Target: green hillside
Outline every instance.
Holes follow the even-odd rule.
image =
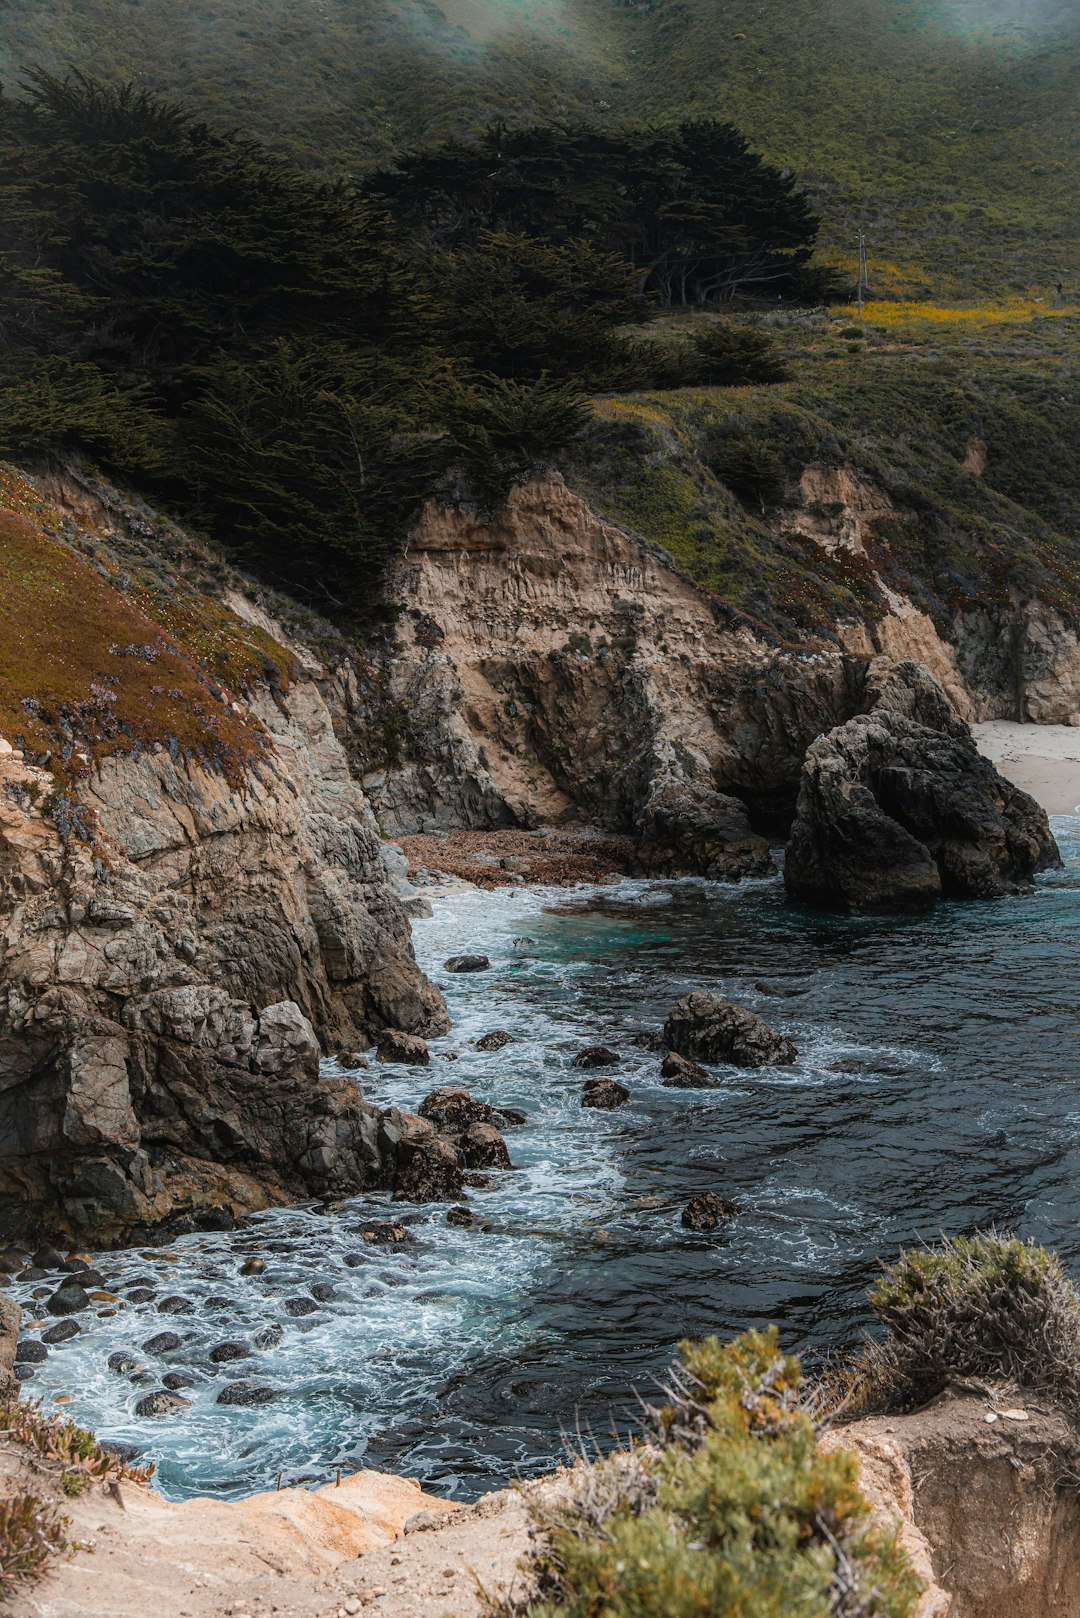
[[[1080,178],[1080,8],[1066,0],[588,0],[8,0],[0,15],[0,77],[9,82],[34,62],[58,70],[68,65],[178,93],[205,112],[257,134],[313,166],[359,168],[402,145],[467,131],[495,114],[512,118],[672,119],[685,113],[718,112],[738,123],[763,152],[793,168],[810,188],[825,217],[824,248],[835,260],[848,259],[857,227],[868,230],[874,279],[881,290],[920,294],[1007,293],[1080,280],[1080,228],[1074,203]]]

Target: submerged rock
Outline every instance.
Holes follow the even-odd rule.
[[[64,1316],[81,1312],[89,1308],[91,1300],[89,1294],[75,1281],[66,1281],[45,1303],[45,1308],[49,1314]]]
[[[378,1061],[394,1064],[427,1066],[431,1059],[426,1041],[419,1036],[392,1029],[384,1029],[380,1034],[376,1053]]]
[[[498,1051],[513,1042],[513,1036],[504,1030],[494,1030],[476,1041],[476,1049],[485,1052]]]
[[[445,970],[454,974],[473,973],[488,970],[491,964],[488,956],[477,954],[469,954],[449,958],[444,963]]]
[[[208,1357],[211,1363],[218,1364],[227,1363],[252,1356],[252,1348],[244,1341],[226,1341],[214,1346],[210,1351]]]
[[[161,1419],[177,1413],[189,1407],[191,1402],[180,1395],[167,1389],[162,1389],[145,1396],[138,1401],[135,1407],[135,1414],[141,1418]]]
[[[460,1206],[456,1206],[449,1209],[447,1215],[447,1224],[458,1228],[479,1230],[488,1233],[492,1228],[489,1222],[478,1216],[470,1209]]]
[[[583,1087],[581,1107],[599,1110],[612,1110],[622,1105],[630,1099],[630,1092],[625,1086],[610,1078],[600,1078],[587,1081]]]
[[[706,1192],[692,1198],[682,1211],[681,1222],[684,1227],[699,1232],[707,1232],[715,1229],[723,1221],[736,1216],[740,1210],[736,1204],[712,1192]]]
[[[306,1296],[295,1296],[284,1300],[282,1307],[287,1315],[293,1318],[301,1318],[318,1311],[318,1306],[314,1299]]]
[[[42,1342],[51,1345],[61,1344],[70,1340],[81,1333],[82,1328],[79,1323],[71,1318],[60,1321],[42,1334]]]
[[[675,1006],[665,1026],[664,1035],[670,1050],[678,1055],[711,1063],[722,1062],[750,1069],[776,1065],[789,1065],[796,1060],[797,1050],[792,1041],[774,1030],[758,1015],[710,992],[697,990],[682,998]]]
[[[573,1058],[572,1065],[576,1068],[588,1070],[603,1067],[618,1065],[621,1059],[617,1053],[601,1045],[583,1048]]]
[[[364,1241],[373,1245],[397,1245],[413,1241],[416,1239],[405,1225],[398,1222],[384,1221],[356,1228],[356,1233],[360,1235]]]
[[[1032,798],[1005,780],[978,751],[968,729],[956,721],[948,732],[932,729],[905,714],[880,708],[851,720],[820,738],[807,752],[785,863],[785,887],[791,897],[841,911],[925,910],[941,898],[993,898],[1025,888],[1037,872],[1060,862],[1046,814]]]
[[[668,1051],[660,1070],[664,1086],[675,1088],[707,1088],[717,1086],[720,1082],[717,1077],[700,1064],[674,1051]]]
[[[242,1380],[227,1384],[218,1395],[216,1403],[225,1406],[249,1406],[269,1403],[277,1397],[277,1391],[270,1386]]]
[[[163,1332],[153,1336],[142,1345],[144,1352],[152,1354],[161,1354],[171,1352],[180,1346],[180,1338],[175,1332]]]

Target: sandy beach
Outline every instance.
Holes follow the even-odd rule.
[[[996,720],[972,726],[980,751],[994,762],[1005,777],[1029,793],[1052,815],[1080,813],[1080,727],[1036,725]]]

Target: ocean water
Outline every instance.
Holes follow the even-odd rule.
[[[168,1249],[103,1255],[99,1265],[119,1289],[150,1277],[159,1299],[106,1316],[83,1315],[84,1334],[53,1351],[25,1390],[155,1460],[165,1494],[237,1496],[284,1481],[317,1483],[360,1464],[409,1474],[438,1492],[467,1497],[546,1468],[572,1445],[605,1445],[632,1425],[637,1391],[650,1397],[682,1338],[778,1321],[786,1347],[814,1355],[856,1341],[870,1322],[864,1295],[880,1264],[905,1244],[996,1224],[1054,1246],[1080,1278],[1080,817],[1055,822],[1066,870],[1042,877],[1033,895],[993,903],[943,906],[926,918],[832,918],[786,905],[780,883],[628,882],[593,890],[510,889],[449,895],[414,929],[419,960],[447,992],[454,1032],[433,1043],[429,1069],[377,1068],[357,1075],[370,1099],[414,1109],[436,1084],[466,1085],[478,1098],[527,1110],[529,1124],[506,1134],[516,1168],[470,1198],[491,1232],[448,1227],[445,1207],[394,1206],[381,1194],[333,1208],[274,1211],[235,1233],[189,1236]],[[657,1055],[634,1044],[634,1035],[657,1029],[677,997],[694,986],[714,989],[758,1010],[800,1047],[795,1067],[751,1075],[726,1070],[722,1087],[704,1092],[663,1089]],[[598,1041],[617,1049],[632,1102],[611,1114],[582,1110],[574,1052]],[[136,1418],[133,1406],[170,1369],[193,1376],[189,1410],[161,1422]],[[706,1189],[736,1200],[743,1212],[723,1230],[700,1237],[680,1227],[685,1201]],[[207,1359],[216,1342],[245,1340],[273,1321],[284,1329],[279,1345],[219,1368]],[[405,1248],[368,1248],[355,1227],[386,1217],[404,1218],[417,1239]],[[251,1409],[216,1405],[221,1386],[239,1376],[273,1385],[277,1399]],[[289,1316],[284,1302],[328,1281],[336,1296],[302,1319]],[[490,972],[453,977],[441,965],[451,953],[488,953]],[[106,1365],[117,1350],[130,1350],[146,1371],[136,1384]],[[499,1027],[515,1041],[495,1054],[476,1051],[475,1040]],[[176,1331],[181,1346],[162,1356],[141,1346],[160,1330]],[[157,1306],[170,1293],[190,1300],[188,1313],[162,1315]],[[268,1261],[261,1276],[239,1274],[253,1253]],[[15,1290],[35,1321],[31,1288]]]

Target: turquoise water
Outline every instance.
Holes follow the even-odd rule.
[[[868,1321],[863,1295],[879,1264],[906,1242],[998,1223],[1053,1245],[1080,1275],[1080,1051],[1076,1042],[1080,920],[1080,818],[1055,823],[1067,866],[1041,879],[1034,895],[987,904],[941,906],[931,917],[833,919],[786,905],[780,884],[628,883],[597,890],[516,889],[449,896],[415,930],[419,958],[445,990],[455,1024],[426,1069],[383,1069],[357,1075],[371,1099],[413,1108],[435,1084],[463,1084],[484,1099],[526,1109],[529,1125],[508,1135],[516,1170],[471,1199],[491,1233],[447,1227],[443,1206],[403,1211],[418,1240],[406,1249],[368,1250],[350,1226],[403,1212],[382,1196],[261,1216],[240,1232],[189,1237],[167,1250],[104,1256],[101,1265],[118,1287],[157,1277],[158,1300],[88,1321],[83,1336],[53,1351],[26,1391],[70,1397],[72,1414],[156,1459],[165,1492],[237,1494],[364,1464],[412,1474],[441,1492],[471,1494],[548,1466],[580,1430],[602,1444],[628,1425],[635,1388],[650,1392],[681,1337],[778,1320],[787,1346],[811,1353],[856,1340]],[[800,1046],[795,1068],[754,1075],[726,1072],[723,1087],[705,1093],[663,1089],[658,1056],[632,1043],[635,1034],[658,1028],[676,997],[695,986],[715,988],[758,1010]],[[614,1113],[582,1112],[575,1050],[600,1041],[619,1051],[632,1103]],[[192,1375],[191,1409],[161,1424],[137,1419],[133,1405],[169,1368]],[[694,1237],[678,1221],[687,1198],[712,1188],[744,1210],[724,1232]],[[213,1344],[252,1335],[271,1322],[284,1328],[280,1345],[219,1369],[206,1358]],[[279,1398],[258,1408],[220,1408],[214,1401],[224,1381],[243,1375],[274,1385]],[[320,1280],[336,1295],[304,1318],[291,1318],[282,1305]],[[440,965],[451,953],[489,953],[491,972],[452,977]],[[135,1386],[106,1366],[115,1350],[134,1350],[149,1380]],[[512,1032],[515,1043],[494,1054],[476,1052],[474,1040],[496,1027]],[[177,1350],[156,1356],[140,1346],[166,1328],[183,1338]],[[190,1299],[190,1313],[162,1316],[157,1306],[168,1293]],[[238,1274],[253,1251],[268,1260],[262,1277]]]

